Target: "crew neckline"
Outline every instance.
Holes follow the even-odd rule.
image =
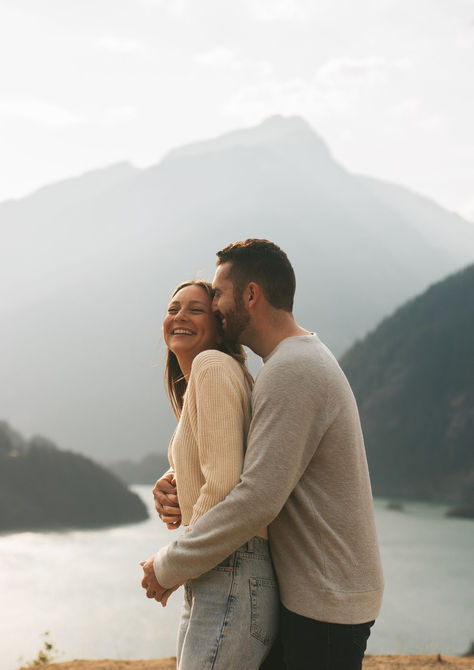
[[[296,335],[287,337],[280,341],[276,346],[266,357],[262,358],[264,365],[284,343],[290,340],[296,339],[305,340],[314,338],[318,339],[317,333],[311,332],[306,335]]]

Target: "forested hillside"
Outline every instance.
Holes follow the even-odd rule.
[[[450,501],[457,504],[459,513],[474,514],[474,264],[434,285],[423,294],[409,302],[384,321],[362,341],[358,342],[341,358],[341,364],[351,383],[359,404],[375,494]]]
[[[135,522],[147,518],[148,514],[142,501],[111,473],[90,459],[78,454],[61,450],[44,438],[35,437],[27,442],[4,422],[0,422],[0,532],[23,529],[89,527]]]

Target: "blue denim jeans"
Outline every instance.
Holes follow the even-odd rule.
[[[184,587],[184,602],[178,636],[177,661],[179,670],[257,670],[268,653],[277,635],[279,610],[279,594],[270,556],[268,540],[255,536],[212,570],[196,579],[187,580]]]

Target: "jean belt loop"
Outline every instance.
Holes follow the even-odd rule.
[[[253,544],[253,538],[252,538],[248,540],[247,545],[247,552],[252,553],[254,549]]]

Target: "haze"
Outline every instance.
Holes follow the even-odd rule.
[[[0,123],[0,200],[22,196],[43,184],[126,159],[141,167],[157,163],[169,149],[239,127],[257,124],[274,113],[302,115],[328,142],[336,159],[350,170],[393,181],[429,196],[449,209],[470,217],[474,208],[474,100],[472,82],[474,67],[474,3],[470,0],[320,0],[246,0],[237,3],[226,0],[109,0],[77,2],[73,0],[0,0],[0,60],[1,64]]]

